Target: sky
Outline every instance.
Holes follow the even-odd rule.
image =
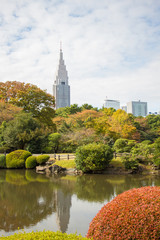
[[[140,100],[148,103],[148,111],[154,112],[160,110],[160,0],[0,0],[0,82],[11,81],[17,81],[34,84],[51,94],[53,93],[53,84],[59,60],[60,40],[62,43],[62,47],[64,59],[68,73],[71,90],[71,104],[75,103],[79,105],[87,103],[99,108],[102,107],[106,98],[120,101],[121,106],[126,105],[127,102]]]

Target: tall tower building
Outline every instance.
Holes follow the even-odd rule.
[[[104,102],[104,106],[103,104],[104,108],[114,108],[116,110],[120,109],[120,102],[117,100],[115,100],[107,99],[107,96],[105,101]]]
[[[53,95],[55,98],[55,108],[57,109],[63,107],[70,106],[70,86],[68,84],[68,73],[66,69],[66,66],[63,59],[63,54],[61,46],[60,48],[60,55],[58,68],[56,74],[54,83],[53,88]]]
[[[127,113],[131,113],[135,116],[147,116],[147,102],[141,102],[140,100],[138,101],[132,101],[127,103]]]

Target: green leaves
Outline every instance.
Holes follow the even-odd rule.
[[[41,124],[28,113],[23,113],[19,115],[18,115],[11,121],[7,123],[5,128],[2,131],[2,136],[6,145],[10,148],[14,149],[21,148],[19,149],[23,149],[33,140],[37,140],[42,134],[43,129],[41,128]]]
[[[2,240],[8,239],[9,240],[27,240],[85,240],[89,239],[81,236],[82,235],[73,234],[69,234],[63,233],[59,231],[55,232],[49,231],[43,231],[39,232],[34,232],[28,233],[22,232],[16,233],[13,235],[6,237],[1,237]]]
[[[113,157],[113,153],[111,148],[108,145],[100,144],[93,143],[91,144],[84,145],[76,149],[76,158],[75,160],[77,169],[84,171],[82,172],[86,172],[93,171],[102,170],[106,167],[107,167],[110,161]]]

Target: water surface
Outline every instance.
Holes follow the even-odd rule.
[[[144,186],[160,186],[160,177],[153,176],[133,175],[85,175],[79,176],[59,175],[55,175],[48,177],[45,175],[37,174],[32,170],[0,170],[0,236],[4,235],[6,236],[18,231],[18,229],[23,229],[27,232],[35,231],[50,230],[55,231],[59,230],[63,232],[72,233],[76,232],[85,236],[89,228],[89,224],[93,218],[101,208],[105,204],[119,194],[129,189]]]

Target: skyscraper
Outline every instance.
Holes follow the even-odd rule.
[[[104,102],[104,108],[114,108],[116,110],[120,109],[120,102],[117,100],[113,100],[107,99],[107,96],[106,99]]]
[[[132,101],[127,103],[127,113],[131,113],[135,116],[146,116],[147,114],[147,102],[141,102],[140,100],[138,101]]]
[[[60,55],[58,67],[56,74],[54,83],[53,88],[53,95],[55,98],[55,108],[57,109],[63,107],[70,106],[70,86],[68,84],[68,73],[66,69],[66,66],[63,59],[63,54],[61,46],[60,48]]]

